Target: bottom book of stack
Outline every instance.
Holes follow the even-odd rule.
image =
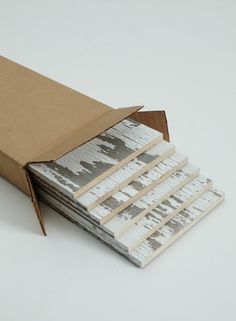
[[[201,175],[198,168],[189,162],[185,156],[175,151],[174,144],[163,141],[160,133],[138,123],[128,120],[121,126],[125,125],[124,130],[116,131],[118,125],[114,126],[113,132],[107,132],[104,137],[109,137],[109,143],[105,142],[104,148],[105,154],[101,167],[101,161],[92,162],[87,174],[89,178],[96,173],[96,180],[90,180],[87,189],[85,184],[86,174],[84,167],[85,152],[89,154],[89,159],[93,159],[93,144],[98,145],[98,138],[91,141],[88,149],[86,144],[67,154],[53,164],[33,164],[29,167],[40,199],[61,214],[110,246],[139,267],[144,267],[202,218],[224,200],[224,193],[214,187],[210,179]],[[98,167],[105,168],[104,164],[108,157],[116,157],[114,150],[116,150],[118,156],[122,154],[122,149],[130,138],[129,146],[140,145],[139,140],[144,133],[150,137],[149,142],[143,141],[141,150],[129,151],[131,155],[119,168],[119,162],[109,166],[109,171],[105,176],[103,171]],[[111,146],[111,135],[116,135],[117,146]],[[81,176],[83,180],[83,194],[74,188],[81,185]],[[82,177],[77,170],[82,168]]]

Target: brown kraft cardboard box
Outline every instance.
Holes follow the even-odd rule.
[[[0,110],[1,114],[0,121],[0,175],[13,184],[30,197],[39,221],[42,231],[46,235],[45,226],[33,185],[27,170],[27,164],[34,162],[48,162],[56,159],[91,139],[100,133],[129,116],[136,120],[162,132],[165,140],[169,140],[167,121],[164,111],[138,112],[143,106],[138,106],[114,109],[106,105],[16,63],[0,55]]]

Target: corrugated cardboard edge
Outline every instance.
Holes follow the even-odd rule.
[[[36,195],[35,190],[28,172],[26,168],[25,170],[25,174],[27,179],[29,190],[30,196],[33,206],[34,210],[36,214],[42,231],[45,236],[47,235],[44,221],[40,207],[39,202]]]

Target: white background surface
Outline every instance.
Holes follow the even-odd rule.
[[[146,109],[165,109],[168,117],[170,133],[179,150],[189,156],[191,161],[202,168],[204,173],[215,180],[217,186],[224,190],[227,196],[225,203],[207,217],[146,268],[142,270],[137,268],[101,243],[45,206],[44,210],[48,237],[42,236],[29,199],[4,180],[0,178],[0,320],[4,321],[127,320],[145,321],[154,320],[208,321],[215,320],[233,321],[236,317],[235,299],[236,279],[235,159],[236,93],[236,1],[130,1],[64,1],[0,0],[0,46],[1,54],[114,107],[144,104]]]

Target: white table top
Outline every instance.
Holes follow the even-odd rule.
[[[179,240],[145,269],[139,269],[97,240],[43,205],[48,237],[42,237],[29,199],[2,178],[0,182],[0,320],[9,321],[121,320],[150,321],[154,319],[162,321],[235,320],[236,256],[236,219],[234,202],[236,177],[235,173],[236,65],[235,18],[236,2],[227,0],[219,4],[214,1],[98,1],[0,1],[0,42],[1,54],[112,106],[124,106],[145,104],[145,110],[165,109],[168,117],[170,134],[179,151],[189,156],[191,162],[202,168],[202,173],[214,179],[216,186],[226,192],[226,201]]]

